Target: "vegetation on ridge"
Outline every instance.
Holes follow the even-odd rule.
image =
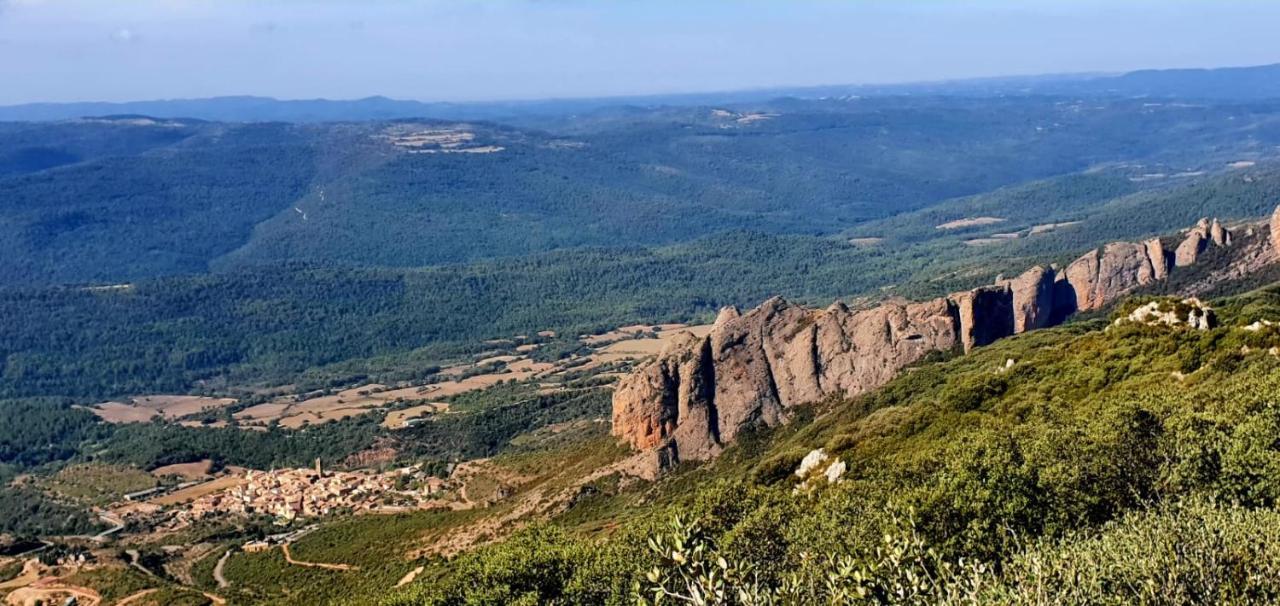
[[[1280,594],[1273,571],[1280,556],[1280,543],[1271,540],[1280,488],[1280,360],[1267,349],[1280,345],[1280,330],[1243,330],[1256,319],[1280,317],[1280,289],[1274,288],[1221,304],[1222,327],[1207,331],[1129,324],[1108,327],[1099,321],[1022,335],[949,361],[919,366],[881,389],[849,402],[830,402],[818,416],[758,441],[737,445],[711,466],[680,472],[649,489],[624,490],[612,496],[625,514],[622,528],[602,539],[576,535],[573,525],[537,528],[450,562],[437,579],[394,593],[386,604],[629,603],[660,588],[687,594],[686,578],[718,574],[702,586],[732,589],[713,604],[826,603],[837,595],[868,603],[1178,603],[1267,601]],[[850,466],[840,483],[800,488],[792,471],[803,453],[819,447]],[[1133,556],[1172,550],[1182,557],[1151,560]],[[676,516],[693,526],[667,527]]]

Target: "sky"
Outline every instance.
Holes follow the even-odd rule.
[[[52,101],[117,101],[249,94],[287,98],[357,98],[378,95],[429,102],[678,93],[808,85],[910,82],[1008,75],[1125,71],[1144,68],[1233,66],[1280,63],[1280,2],[1235,0],[849,0],[419,0],[0,0],[0,104]]]

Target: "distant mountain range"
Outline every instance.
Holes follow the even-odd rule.
[[[380,120],[425,117],[455,120],[506,120],[523,116],[556,115],[586,112],[612,106],[691,106],[760,102],[789,97],[802,99],[910,95],[965,96],[1042,95],[1175,98],[1191,100],[1247,100],[1280,99],[1280,64],[1259,66],[1209,69],[1142,70],[1123,74],[1077,74],[1011,77],[881,85],[843,85],[760,89],[705,93],[589,98],[457,103],[400,100],[377,96],[351,100],[285,100],[253,96],[238,96],[122,102],[33,103],[0,107],[0,121],[52,121],[94,116],[136,114],[165,118],[189,118],[234,122],[284,121],[305,122]]]

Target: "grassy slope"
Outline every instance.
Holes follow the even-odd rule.
[[[918,367],[883,388],[853,401],[827,403],[789,427],[739,443],[713,464],[676,473],[653,485],[638,485],[608,494],[584,512],[571,511],[558,523],[586,533],[580,538],[534,534],[454,563],[444,579],[399,592],[393,603],[461,603],[457,589],[480,580],[513,596],[555,596],[588,603],[616,590],[656,560],[633,538],[677,512],[700,521],[725,557],[753,563],[767,580],[789,571],[819,574],[803,553],[870,554],[891,522],[888,514],[911,515],[922,538],[943,553],[999,561],[1019,556],[1021,546],[1045,539],[1038,556],[1062,565],[1068,549],[1105,560],[1098,550],[1128,548],[1113,543],[1149,536],[1152,528],[1177,528],[1180,512],[1157,513],[1154,520],[1125,522],[1093,544],[1094,531],[1149,505],[1207,496],[1267,511],[1280,495],[1277,400],[1280,361],[1264,351],[1280,342],[1278,331],[1251,333],[1238,328],[1258,318],[1280,318],[1280,287],[1224,302],[1219,311],[1226,327],[1204,332],[1132,326],[1108,329],[1097,320],[1008,339],[968,356]],[[791,496],[792,471],[805,452],[821,446],[851,465],[844,483],[803,496]],[[557,582],[532,582],[518,565],[504,571],[479,572],[529,549],[561,554],[568,562],[584,560]],[[622,525],[602,542],[593,538],[604,520]],[[600,589],[605,577],[615,579],[613,590]],[[1008,372],[998,371],[1009,358],[1016,362]],[[1218,513],[1185,513],[1219,519]],[[1125,569],[1116,575],[1147,573]]]

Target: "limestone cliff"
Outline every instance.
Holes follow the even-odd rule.
[[[1277,208],[1271,219],[1270,226],[1270,230],[1271,240],[1277,256],[1280,256],[1280,207]]]
[[[613,433],[642,452],[639,473],[648,476],[677,461],[698,461],[712,458],[747,428],[785,423],[792,408],[834,395],[851,396],[879,387],[930,353],[958,348],[966,352],[1011,335],[1056,324],[1077,311],[1097,310],[1140,287],[1166,278],[1174,269],[1193,262],[1209,246],[1228,246],[1232,235],[1216,221],[1203,220],[1188,232],[1176,253],[1170,256],[1159,239],[1136,243],[1112,243],[1081,256],[1062,270],[1037,266],[1012,279],[925,302],[890,302],[869,309],[853,310],[839,302],[821,310],[799,307],[776,297],[743,314],[729,307],[720,313],[712,330],[704,338],[687,335],[670,343],[657,358],[620,380],[613,397]],[[1274,228],[1280,231],[1280,210]]]

